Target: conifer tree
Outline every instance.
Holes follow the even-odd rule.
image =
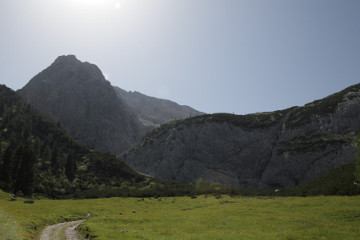
[[[27,195],[29,195],[32,193],[34,180],[34,166],[36,158],[35,155],[34,151],[28,146],[24,148],[22,156],[21,155],[20,165],[15,183],[14,190],[14,192],[19,192],[20,190],[23,194]]]
[[[57,174],[57,173],[59,169],[58,153],[58,149],[57,146],[54,146],[51,157],[51,169],[53,174]]]
[[[21,162],[22,157],[24,150],[24,149],[23,145],[20,145],[16,150],[12,162],[11,160],[10,175],[11,190],[14,190],[14,184],[16,181],[18,174],[19,169]]]
[[[69,154],[67,158],[67,160],[65,168],[65,173],[66,175],[69,180],[69,181],[73,181],[75,177],[76,168],[76,164],[73,154]]]
[[[360,135],[359,133],[358,138],[357,144],[358,150],[356,157],[355,168],[355,173],[354,173],[357,185],[359,185],[360,179]]]
[[[1,167],[0,174],[0,181],[3,183],[2,186],[5,190],[9,190],[9,185],[11,178],[10,179],[11,173],[11,168],[14,155],[14,147],[11,143],[6,149],[3,155],[3,163]]]

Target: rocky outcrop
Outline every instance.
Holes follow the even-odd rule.
[[[217,183],[245,188],[279,188],[292,187],[314,178],[327,171],[344,164],[350,163],[355,161],[357,133],[360,129],[360,84],[348,88],[340,92],[321,100],[315,101],[302,107],[296,107],[277,112],[252,114],[241,116],[226,114],[205,115],[165,124],[145,136],[141,144],[132,149],[125,157],[125,162],[131,167],[138,171],[157,177],[165,179],[175,179],[187,181],[195,181],[201,178],[206,182]]]
[[[37,75],[22,89],[18,93],[30,104],[40,111],[55,120],[59,121],[66,130],[76,139],[90,147],[116,154],[122,154],[134,146],[138,142],[145,133],[146,128],[139,121],[136,116],[118,96],[110,83],[106,81],[101,71],[96,65],[80,61],[72,55],[58,57],[52,65]]]
[[[161,99],[150,97],[138,92],[128,92],[118,87],[114,87],[117,94],[137,115],[140,121],[144,124],[148,126],[157,127],[161,124],[174,120],[184,119],[195,116],[204,114],[190,107],[184,105],[180,105],[176,103],[169,100]]]

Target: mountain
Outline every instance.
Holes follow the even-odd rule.
[[[270,189],[294,187],[342,165],[355,162],[355,155],[357,151],[357,135],[360,130],[360,83],[320,100],[315,101],[302,107],[294,107],[280,111],[244,115],[220,114],[204,115],[167,123],[147,134],[139,145],[132,149],[125,157],[125,162],[135,170],[164,179],[175,179],[194,182],[200,179],[206,182],[223,184],[243,188],[253,188]]]
[[[97,186],[112,186],[117,187],[126,184],[131,187],[134,182],[143,182],[146,178],[128,167],[123,161],[112,155],[91,150],[72,139],[66,131],[59,124],[46,117],[30,106],[24,103],[23,99],[10,89],[3,85],[0,86],[0,188],[10,192],[28,195],[38,193],[52,197],[62,197],[75,192],[79,193],[93,188]]]
[[[145,134],[146,128],[138,119],[136,115],[129,108],[117,95],[114,89],[111,85],[104,77],[101,71],[96,65],[80,61],[73,55],[59,57],[47,68],[33,78],[25,87],[17,92],[25,99],[25,101],[43,113],[55,120],[60,122],[69,133],[73,137],[89,147],[119,155],[125,152],[140,141],[141,137]]]
[[[156,127],[163,123],[178,119],[183,119],[204,114],[190,107],[184,105],[180,105],[176,103],[169,100],[154,98],[156,97],[150,97],[138,92],[128,92],[118,87],[114,87],[117,94],[129,107],[133,109],[133,112],[137,113],[139,120],[144,124],[150,126]]]
[[[28,84],[18,91],[25,101],[49,117],[60,122],[70,135],[85,145],[98,150],[109,152],[116,155],[121,155],[126,152],[139,142],[146,132],[150,131],[160,124],[175,119],[183,119],[190,116],[195,116],[203,114],[187,106],[182,106],[168,100],[152,98],[137,92],[127,92],[117,87],[113,87],[104,77],[101,71],[96,65],[80,61],[73,55],[59,57],[46,69],[30,80]]]

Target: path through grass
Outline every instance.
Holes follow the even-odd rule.
[[[6,212],[7,216],[0,214],[0,224],[5,221],[18,223],[17,234],[22,234],[29,239],[46,226],[54,223],[82,218],[87,214],[91,215],[81,227],[84,232],[103,240],[110,239],[287,239],[359,239],[360,233],[360,196],[354,197],[342,197],[272,198],[255,198],[245,197],[233,198],[226,196],[220,199],[202,196],[192,199],[188,197],[166,198],[155,199],[121,198],[82,200],[39,200],[32,204],[25,204],[21,201],[15,202],[8,202],[6,194],[0,192],[0,212]]]

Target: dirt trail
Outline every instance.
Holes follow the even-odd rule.
[[[76,221],[61,223],[49,226],[45,228],[40,237],[40,240],[59,240],[63,237],[67,240],[81,240],[76,230],[75,230],[77,226],[79,226],[85,220],[78,220],[80,221]]]

